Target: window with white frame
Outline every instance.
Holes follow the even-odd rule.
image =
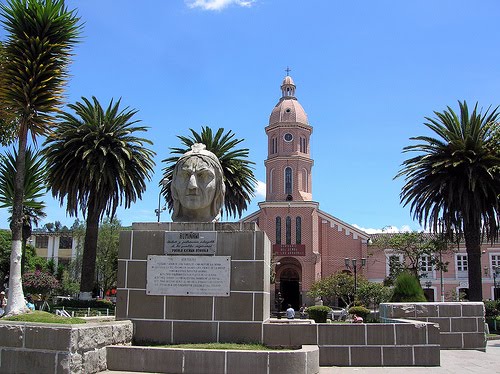
[[[426,273],[432,272],[433,270],[433,268],[432,259],[430,255],[425,255],[420,257],[420,271]]]
[[[496,272],[496,274],[499,274],[500,272],[500,254],[492,254],[490,258],[491,269],[491,273],[493,277],[493,272],[497,271]]]
[[[500,267],[500,254],[495,254],[491,255],[491,261],[490,261],[492,268],[495,267]]]
[[[468,270],[468,264],[467,255],[458,254],[456,255],[457,267],[457,271],[460,272],[467,272]]]

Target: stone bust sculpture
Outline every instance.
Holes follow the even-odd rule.
[[[220,162],[215,154],[207,150],[205,145],[200,143],[196,143],[191,146],[191,150],[180,157],[175,166],[172,178],[171,191],[173,202],[173,209],[172,220],[175,222],[212,222],[218,220],[224,200],[225,192],[225,187],[222,168]]]

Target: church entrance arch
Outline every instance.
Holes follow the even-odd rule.
[[[287,305],[291,304],[294,309],[299,310],[301,303],[301,289],[302,267],[299,261],[294,258],[283,258],[279,260],[280,265],[277,269],[276,274],[277,283],[276,292],[280,292],[283,299],[282,308],[286,309]]]

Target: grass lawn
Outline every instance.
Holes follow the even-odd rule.
[[[67,324],[83,324],[87,322],[84,319],[76,317],[64,317],[42,311],[35,311],[15,316],[2,318],[1,320],[14,321],[29,322],[44,323]]]
[[[185,344],[165,345],[159,346],[165,348],[171,348],[194,349],[203,349],[226,350],[276,350],[291,349],[289,348],[271,348],[266,346],[262,344],[248,344],[226,343],[200,343],[198,344]]]

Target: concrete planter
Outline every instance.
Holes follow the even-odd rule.
[[[95,373],[106,369],[106,346],[113,344],[130,344],[132,337],[133,327],[131,321],[123,321],[100,323],[91,323],[79,325],[69,325],[0,321],[0,373],[7,373],[70,373]]]
[[[440,362],[439,335],[439,328],[434,323],[430,323],[407,320],[402,320],[398,323],[376,324],[282,324],[276,323],[264,324],[264,344],[271,346],[295,346],[303,344],[315,345],[319,346],[320,366],[439,366]]]
[[[439,324],[440,330],[440,343],[441,349],[456,349],[467,350],[467,349],[484,351],[486,347],[484,304],[481,302],[454,302],[434,303],[426,302],[424,303],[385,303],[380,305],[380,320],[387,322],[396,322],[402,319],[408,319]]]
[[[319,351],[317,346],[305,346],[297,350],[266,351],[238,350],[213,350],[191,349],[144,347],[109,346],[107,350],[108,369],[118,371],[130,371],[164,373],[173,373],[194,374],[198,373],[211,374],[252,374],[256,373],[283,374],[312,374],[319,373]]]

